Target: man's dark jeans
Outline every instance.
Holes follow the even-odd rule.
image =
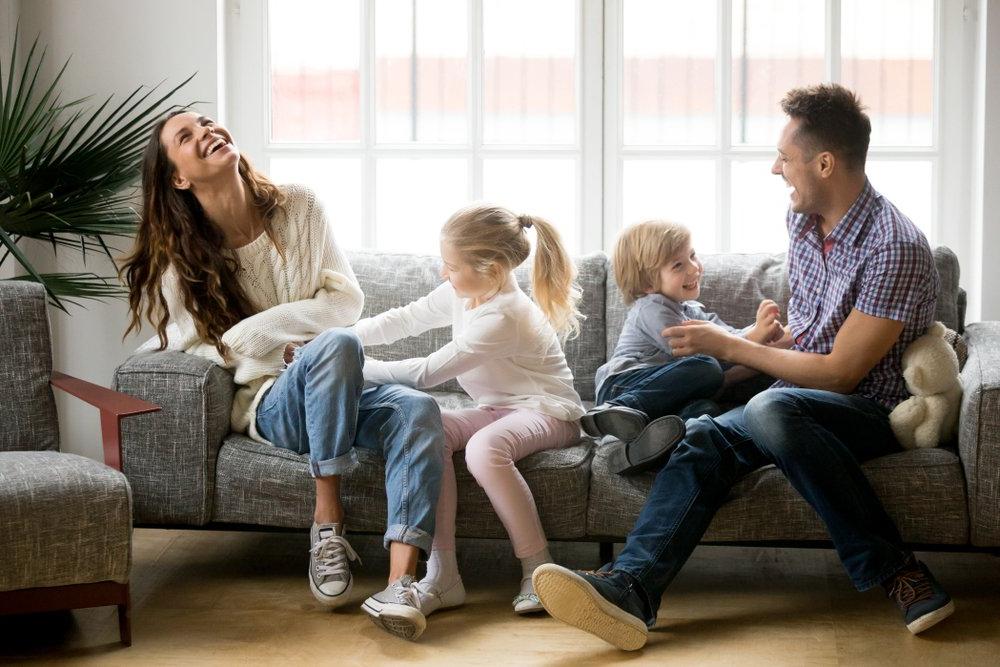
[[[687,434],[655,478],[645,505],[612,569],[626,572],[638,583],[652,616],[643,620],[650,624],[655,617],[662,594],[690,555],[733,486],[741,478],[764,465],[775,464],[824,521],[838,553],[854,585],[861,591],[875,586],[902,568],[909,555],[895,526],[861,470],[860,462],[900,450],[888,422],[888,410],[872,400],[815,389],[768,389],[744,405],[715,418],[705,416],[687,421]]]
[[[719,391],[723,382],[723,371],[718,361],[711,356],[695,355],[674,360],[665,365],[626,371],[610,377],[603,383],[597,397],[597,405],[608,402],[643,411],[650,420],[667,415],[684,415],[684,408],[694,401],[701,399],[709,399]],[[693,416],[702,412],[695,412]]]

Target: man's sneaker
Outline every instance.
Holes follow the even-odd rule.
[[[644,412],[627,407],[609,403],[605,403],[588,410],[581,419],[581,426],[586,434],[596,437],[610,435],[625,442],[631,441],[637,437],[649,421],[648,417]]]
[[[909,564],[882,584],[888,597],[903,611],[905,625],[914,635],[926,630],[947,618],[954,612],[954,603],[923,563],[912,559]]]
[[[611,471],[623,475],[633,474],[658,467],[664,463],[678,443],[684,438],[686,431],[684,421],[675,415],[669,415],[651,421],[635,439],[622,445],[614,442],[608,461]]]
[[[426,618],[420,607],[419,594],[413,585],[413,578],[408,574],[390,583],[386,589],[367,598],[361,608],[370,615],[375,624],[391,634],[409,640],[417,640],[426,628]]]
[[[648,631],[647,625],[636,613],[641,613],[636,604],[628,604],[628,596],[636,593],[625,590],[610,580],[611,573],[575,571],[553,564],[544,564],[535,569],[533,576],[534,589],[545,609],[558,620],[586,631],[623,650],[637,650],[645,645]],[[632,611],[625,607],[636,607]]]
[[[419,608],[425,617],[436,611],[460,606],[465,603],[466,593],[461,578],[444,590],[435,582],[426,578],[412,585],[419,598]]]
[[[309,574],[310,588],[315,598],[325,607],[334,608],[343,605],[348,599],[352,590],[353,580],[350,569],[350,561],[361,561],[344,536],[345,532],[344,524],[317,524],[313,523],[310,533],[311,541]]]

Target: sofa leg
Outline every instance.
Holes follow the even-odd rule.
[[[613,561],[613,552],[614,542],[599,542],[599,552],[600,566]]]
[[[131,646],[132,642],[131,629],[131,601],[130,588],[129,584],[125,584],[121,590],[121,596],[117,605],[120,639],[121,644],[127,647]]]

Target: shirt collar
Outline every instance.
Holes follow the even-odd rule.
[[[848,210],[825,240],[838,244],[852,244],[858,237],[875,203],[876,193],[867,177],[861,192]],[[798,219],[793,224],[793,232],[796,238],[801,240],[815,230],[818,225],[818,218],[814,215],[798,214]]]

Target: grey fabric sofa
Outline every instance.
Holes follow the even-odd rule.
[[[229,412],[234,386],[228,373],[202,359],[178,353],[160,352],[133,356],[115,371],[115,388],[164,406],[162,412],[130,419],[123,432],[124,470],[133,488],[136,524],[163,526],[264,526],[306,529],[312,520],[313,485],[305,458],[229,432]],[[962,373],[965,389],[958,442],[942,448],[900,453],[867,462],[864,468],[907,541],[916,545],[1000,548],[1000,322],[983,322],[964,328],[964,294],[958,287],[959,268],[953,252],[941,247],[934,252],[942,283],[937,315],[949,328],[965,333],[969,354]],[[632,526],[648,490],[653,474],[624,479],[609,472],[605,448],[583,439],[577,446],[532,455],[518,464],[534,494],[547,535],[553,540],[620,541]],[[816,515],[774,468],[763,468],[740,482],[713,522],[705,539],[718,542],[808,542],[828,537]],[[565,345],[580,396],[587,402],[594,399],[594,373],[614,347],[625,312],[604,254],[593,254],[577,259],[585,319],[580,336]],[[758,301],[765,296],[785,305],[789,296],[783,255],[726,255],[706,256],[702,302],[738,327],[752,322]],[[350,257],[366,297],[365,315],[407,303],[428,292],[440,282],[434,257],[357,252]],[[376,457],[363,457],[359,466],[345,478],[343,490],[352,531],[382,532],[386,514],[382,462]],[[456,460],[460,506],[458,536],[501,538],[506,536],[486,497],[460,461]],[[427,354],[449,340],[449,330],[440,329],[384,349],[372,348],[366,352],[376,358],[397,359]],[[443,407],[467,405],[469,400],[453,381],[433,392]],[[525,286],[528,273],[522,268],[517,277]]]

